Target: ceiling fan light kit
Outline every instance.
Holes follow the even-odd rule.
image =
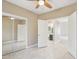
[[[39,5],[44,5],[44,1],[43,0],[39,0]]]
[[[52,8],[52,6],[49,2],[48,0],[36,0],[36,8],[38,8],[43,5],[47,7],[48,8]]]

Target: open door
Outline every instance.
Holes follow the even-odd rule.
[[[48,24],[46,20],[38,20],[38,47],[46,47],[47,46],[48,36]]]

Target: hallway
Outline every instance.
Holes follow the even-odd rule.
[[[74,59],[74,57],[64,48],[62,44],[58,43],[54,44],[53,42],[49,42],[51,43],[47,46],[49,47],[39,48],[34,47],[36,48],[30,48],[16,52],[3,56],[3,59]]]

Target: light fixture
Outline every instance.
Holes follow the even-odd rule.
[[[39,5],[44,5],[44,1],[43,0],[39,0]]]
[[[16,19],[12,17],[9,19],[13,20]]]

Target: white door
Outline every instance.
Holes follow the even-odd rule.
[[[27,30],[26,26],[27,28],[26,24],[22,25],[18,24],[17,33],[17,41],[23,41],[27,48]]]
[[[48,36],[48,24],[46,20],[38,20],[38,47],[46,47],[47,46]]]
[[[18,30],[17,35],[18,41],[22,41],[26,40],[26,36],[28,36],[24,34],[26,34],[26,30],[25,25],[22,25],[18,24],[18,28],[17,32]]]

